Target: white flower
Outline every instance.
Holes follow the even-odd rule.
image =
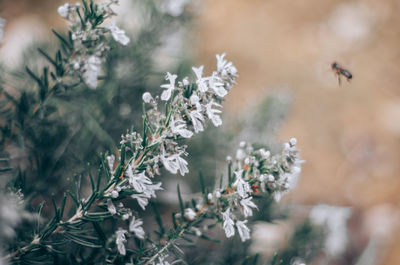
[[[171,116],[170,126],[172,133],[176,135],[177,134],[178,134],[185,138],[189,138],[193,136],[193,132],[192,132],[187,129],[186,128],[186,122],[182,120],[178,119],[176,120],[172,117]]]
[[[223,107],[220,104],[216,103],[212,100],[206,106],[206,111],[209,118],[213,122],[214,126],[218,127],[218,126],[222,125],[222,121],[220,117],[220,116],[217,115],[223,111],[216,109],[212,109],[213,106],[219,107]]]
[[[249,239],[250,239],[250,229],[246,226],[247,220],[243,221],[238,221],[236,222],[236,226],[238,230],[238,232],[242,241],[243,242]]]
[[[126,213],[125,212],[122,216],[122,220],[126,220],[130,218],[129,217],[133,214],[130,212]]]
[[[291,138],[289,141],[289,142],[291,146],[295,146],[297,142],[297,139],[295,138]]]
[[[251,195],[250,197],[242,199],[240,202],[240,203],[243,208],[242,208],[244,216],[246,217],[254,215],[253,214],[253,212],[251,208],[253,208],[258,209],[256,205],[251,201],[252,199]]]
[[[145,171],[143,171],[137,174],[134,174],[131,166],[129,165],[126,171],[127,174],[129,178],[129,182],[131,186],[132,187],[136,190],[135,191],[142,193],[143,192],[147,189],[147,186],[152,184],[152,181],[145,175]]]
[[[187,220],[192,221],[194,220],[196,216],[196,212],[191,208],[186,208],[184,211],[184,216]]]
[[[149,199],[146,195],[142,194],[135,194],[131,195],[132,200],[133,199],[136,199],[137,200],[140,207],[144,210],[145,210],[145,208],[148,204]]]
[[[136,236],[141,239],[144,239],[145,233],[142,227],[143,223],[144,222],[140,219],[136,219],[135,216],[132,216],[132,219],[129,226],[129,231],[135,233]]]
[[[180,154],[174,154],[168,157],[165,157],[165,154],[160,155],[161,161],[167,170],[172,173],[175,174],[179,171],[182,176],[184,176],[184,174],[189,172],[187,165],[188,165],[187,161],[180,157]]]
[[[234,66],[232,62],[229,62],[226,60],[224,58],[226,54],[224,53],[221,55],[216,55],[217,61],[217,69],[220,73],[223,78],[227,78],[229,74],[230,75],[234,77],[238,76],[237,75],[237,70],[235,66]]]
[[[117,212],[116,208],[111,199],[108,199],[107,202],[107,208],[109,212],[113,215],[115,215]]]
[[[156,197],[155,192],[155,191],[162,190],[164,189],[161,187],[162,183],[160,182],[155,184],[149,185],[147,185],[145,191],[143,193],[149,198],[153,198],[151,197],[155,198]]]
[[[119,228],[116,232],[116,242],[118,250],[121,255],[126,255],[126,251],[124,243],[127,241],[125,235],[127,232],[128,234],[127,230]]]
[[[120,28],[116,26],[115,21],[113,21],[111,25],[110,27],[109,25],[109,29],[114,40],[125,46],[130,42],[130,41],[129,37],[126,36],[125,31],[120,29]]]
[[[120,193],[116,190],[113,190],[111,193],[111,197],[114,198],[118,198],[119,194]]]
[[[214,74],[213,75],[209,80],[210,89],[211,87],[219,97],[224,97],[228,93],[226,89],[224,88],[224,84],[220,78]]]
[[[88,59],[85,64],[85,68],[84,66],[85,71],[83,74],[83,78],[88,86],[89,88],[94,89],[97,87],[98,77],[100,73],[101,69],[101,59],[98,57],[93,55],[88,58]]]
[[[177,154],[176,157],[179,168],[179,171],[182,176],[184,176],[184,174],[189,172],[187,165],[188,165],[187,161],[182,158]]]
[[[218,71],[222,71],[224,68],[227,62],[224,58],[226,54],[227,53],[224,53],[220,55],[217,54],[216,56],[217,62],[217,69]]]
[[[66,3],[63,5],[58,7],[57,11],[61,17],[66,18],[68,18],[69,12],[70,14],[71,8],[72,6],[70,4]]]
[[[143,101],[146,103],[151,103],[149,102],[153,101],[153,98],[149,92],[145,92],[142,96]]]
[[[131,198],[135,199],[139,202],[138,203],[143,210],[145,210],[145,207],[148,205],[149,199],[153,197],[154,199],[156,196],[155,191],[160,190],[162,190],[161,185],[163,184],[160,182],[156,184],[152,184],[151,181],[150,182],[151,184],[148,184],[148,181],[146,181],[142,187],[143,189],[143,193],[131,195]],[[148,179],[147,176],[146,179]],[[133,181],[136,182],[136,180]],[[142,174],[137,174],[140,175]]]
[[[166,101],[170,99],[172,91],[175,89],[175,81],[177,77],[177,75],[172,75],[172,74],[168,72],[166,77],[167,78],[165,79],[170,81],[170,84],[165,84],[161,85],[161,88],[165,88],[167,89],[163,91],[161,97],[162,100]]]
[[[132,198],[137,200],[141,208],[144,210],[145,208],[148,204],[149,199],[153,197],[155,198],[156,196],[155,191],[160,190],[162,190],[161,185],[162,183],[160,182],[156,184],[153,184],[151,180],[145,175],[145,171],[143,171],[137,174],[133,174],[133,170],[130,164],[126,170],[126,174],[128,175],[129,179],[129,183],[134,190],[141,193],[131,195]]]
[[[208,89],[207,82],[206,84],[206,79],[202,77],[203,71],[204,66],[201,66],[197,68],[196,67],[192,67],[192,69],[194,72],[197,78],[197,79],[196,83],[200,92],[205,93]]]
[[[176,174],[178,171],[178,166],[176,162],[176,160],[174,156],[165,157],[164,155],[160,155],[161,161],[166,169],[167,170],[173,174]]]
[[[190,112],[189,111],[189,115],[191,119],[194,129],[195,132],[197,133],[205,130],[203,124],[204,120],[204,116],[201,114],[199,110],[194,110]]]
[[[277,202],[279,202],[281,199],[283,195],[283,192],[281,191],[275,191],[273,194],[274,200]]]
[[[192,94],[190,98],[190,103],[193,105],[195,105],[198,111],[202,111],[202,109],[203,109],[201,104],[200,103],[200,99],[197,94]]]
[[[270,151],[267,151],[263,148],[259,150],[261,157],[261,158],[265,160],[269,158],[270,156]]]
[[[207,198],[209,199],[207,200],[212,200],[213,196],[212,193],[208,193]]]
[[[223,229],[225,230],[226,237],[228,238],[234,235],[235,233],[234,225],[234,221],[231,219],[230,214],[230,208],[228,208],[224,213],[223,211],[222,216],[224,221],[223,225]]]
[[[243,181],[242,174],[243,170],[238,170],[240,171],[234,172],[236,176],[236,180],[233,184],[234,187],[237,187],[237,193],[243,198],[247,197],[247,193],[251,193],[251,188],[249,184],[244,179]]]
[[[113,155],[108,156],[106,157],[108,168],[109,166],[110,174],[113,176],[115,172],[114,168],[115,156]]]

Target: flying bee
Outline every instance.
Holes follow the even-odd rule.
[[[338,78],[339,85],[341,85],[341,75],[342,75],[349,81],[351,80],[353,76],[350,71],[341,67],[337,62],[333,62],[331,65],[332,70],[334,71]]]

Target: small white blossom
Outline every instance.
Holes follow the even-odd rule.
[[[267,176],[267,181],[270,182],[274,182],[275,180],[274,176],[270,174],[268,175]]]
[[[200,99],[197,94],[192,94],[190,98],[190,102],[191,104],[196,106],[196,108],[198,111],[202,111],[203,107],[202,109],[202,106],[200,102]]]
[[[139,239],[144,239],[145,233],[142,227],[143,223],[144,222],[140,219],[136,219],[135,216],[132,216],[132,219],[129,226],[129,231],[135,233],[136,237],[141,238]]]
[[[196,212],[191,208],[186,208],[184,211],[184,216],[187,220],[192,221],[194,220],[196,216]]]
[[[142,193],[143,192],[147,189],[147,186],[152,184],[152,181],[145,175],[145,171],[143,171],[137,174],[134,174],[131,166],[129,165],[127,169],[126,168],[126,172],[129,178],[129,183],[131,186],[131,187],[135,189],[135,191]]]
[[[291,138],[289,141],[289,142],[291,146],[295,146],[297,142],[297,139],[295,138]]]
[[[161,97],[162,100],[166,101],[170,99],[172,92],[175,88],[175,81],[177,77],[177,75],[172,75],[172,74],[168,72],[165,79],[170,81],[170,84],[165,84],[161,85],[161,88],[165,88],[167,89],[163,91]]]
[[[151,103],[149,102],[153,101],[153,98],[149,92],[145,92],[142,96],[143,101],[146,103]]]
[[[239,221],[239,219],[236,223],[236,226],[238,230],[238,232],[242,241],[243,242],[244,242],[249,239],[250,239],[250,229],[246,226],[247,220],[243,221]]]
[[[247,194],[252,192],[250,191],[252,191],[250,186],[242,177],[243,170],[239,170],[239,171],[234,172],[236,176],[236,180],[233,184],[234,187],[237,187],[237,193],[243,198],[247,197]]]
[[[279,202],[281,199],[283,195],[283,192],[281,191],[275,191],[273,194],[274,200],[277,202]]]
[[[109,29],[114,40],[125,46],[130,42],[130,41],[129,37],[126,36],[125,31],[120,29],[120,28],[116,26],[115,21],[113,21],[111,25],[110,27],[109,25]]]
[[[142,194],[135,194],[131,195],[132,200],[133,199],[136,199],[137,200],[140,207],[144,210],[146,209],[144,208],[148,205],[149,199],[146,195]]]
[[[191,119],[194,129],[196,133],[203,131],[204,131],[204,127],[203,125],[204,121],[204,117],[200,112],[199,110],[194,110],[190,112],[189,111],[189,115]]]
[[[220,107],[221,107],[221,105],[217,103],[215,103],[212,99],[206,106],[206,111],[209,118],[216,127],[222,125],[222,121],[220,117],[221,116],[218,116],[222,111],[218,109],[213,109],[213,106]]]
[[[165,154],[160,155],[161,161],[167,170],[173,174],[175,174],[179,171],[182,176],[184,176],[184,174],[189,172],[187,165],[188,165],[187,161],[180,157],[180,154],[174,154],[168,157],[165,157]]]
[[[183,86],[188,86],[190,83],[188,77],[184,77],[186,78],[183,78],[182,83]]]
[[[122,216],[122,220],[128,220],[131,215],[132,215],[131,212],[127,212],[129,213],[124,213]]]
[[[101,59],[98,57],[93,55],[88,58],[88,59],[84,67],[85,71],[83,74],[83,78],[85,81],[89,88],[94,89],[97,87],[98,79],[101,69]]]
[[[250,195],[250,197],[242,199],[240,202],[240,203],[243,208],[242,208],[244,216],[246,217],[254,215],[253,214],[253,212],[251,208],[253,208],[258,209],[256,205],[252,202],[252,198]]]
[[[230,208],[228,208],[224,213],[223,211],[222,216],[224,221],[223,225],[223,229],[225,230],[226,237],[228,238],[234,235],[235,233],[234,225],[234,221],[231,219],[230,214]]]
[[[243,160],[246,156],[246,154],[244,150],[240,148],[238,150],[237,148],[236,155],[236,159],[239,160]]]
[[[175,120],[174,117],[171,117],[170,126],[172,133],[176,135],[178,134],[185,138],[189,138],[193,136],[193,132],[192,132],[187,129],[186,128],[186,122],[180,119]]]
[[[213,89],[216,94],[220,97],[224,97],[228,93],[226,89],[224,88],[224,84],[220,78],[214,74],[213,75],[209,80],[209,84],[211,89]]]
[[[191,228],[195,231],[196,236],[200,237],[201,235],[202,237],[202,233],[201,230],[195,227]]]
[[[108,156],[106,157],[108,168],[109,166],[110,174],[113,176],[115,172],[114,168],[115,156],[113,155]]]
[[[115,215],[117,212],[116,208],[111,199],[108,199],[107,202],[107,208],[109,212],[113,215]]]
[[[72,6],[68,3],[66,3],[63,5],[58,7],[57,11],[61,17],[66,18],[68,18]]]
[[[154,198],[156,197],[155,192],[155,191],[162,190],[164,189],[161,187],[162,183],[160,182],[155,184],[149,185],[147,185],[145,191],[142,193],[145,195],[149,198]]]
[[[207,200],[212,200],[213,196],[212,193],[208,193],[207,198],[209,199]]]
[[[267,179],[267,175],[265,174],[261,174],[259,177],[259,181],[262,182],[263,182]]]
[[[118,198],[119,194],[120,193],[116,190],[113,190],[111,193],[111,197],[114,198]]]
[[[234,77],[238,76],[237,75],[237,70],[235,66],[234,66],[232,62],[229,62],[226,60],[224,58],[226,54],[224,53],[220,55],[216,55],[217,61],[217,69],[220,73],[223,78],[227,78],[229,74],[230,75]]]
[[[119,253],[124,256],[126,255],[126,249],[124,243],[127,241],[125,235],[127,232],[128,234],[127,230],[119,228],[116,232],[116,242]]]
[[[197,68],[196,67],[192,67],[192,69],[194,72],[197,78],[196,84],[197,84],[199,91],[203,93],[207,92],[208,88],[206,81],[206,79],[202,77],[203,71],[204,66],[201,66]]]
[[[220,198],[221,197],[221,193],[218,189],[215,194],[216,198]]]
[[[264,160],[269,158],[270,156],[270,151],[267,151],[263,148],[259,150],[261,156]]]

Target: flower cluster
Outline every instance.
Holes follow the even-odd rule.
[[[295,187],[301,168],[301,163],[296,146],[296,139],[292,138],[288,143],[284,143],[282,153],[271,156],[270,152],[263,149],[255,150],[244,142],[241,142],[236,152],[236,156],[234,162],[231,157],[227,158],[230,167],[234,173],[230,178],[230,182],[224,190],[217,190],[213,194],[209,194],[208,199],[217,205],[224,205],[222,214],[223,226],[227,237],[232,237],[235,233],[234,224],[236,228],[242,241],[245,241],[250,238],[250,229],[246,226],[247,220],[239,221],[233,211],[239,208],[244,218],[249,217],[253,215],[253,209],[258,209],[253,200],[252,194],[258,194],[262,192],[267,192],[272,195],[278,202],[282,195]]]
[[[236,152],[236,158],[227,157],[228,164],[231,172],[227,185],[223,188],[219,188],[208,194],[206,203],[202,198],[196,206],[196,211],[191,209],[185,209],[185,214],[189,210],[193,210],[192,218],[184,217],[189,221],[193,221],[200,213],[205,214],[212,212],[216,215],[221,217],[222,225],[226,235],[228,238],[234,236],[237,230],[240,237],[243,242],[250,239],[250,230],[247,226],[247,217],[253,216],[253,210],[258,208],[253,201],[253,194],[257,195],[263,192],[270,194],[278,201],[282,195],[294,188],[301,170],[301,162],[296,145],[296,138],[291,138],[288,143],[284,143],[281,153],[271,156],[270,152],[263,149],[255,150],[244,142],[241,142],[239,147]],[[238,214],[242,215],[244,219],[240,221]]]
[[[101,5],[95,5],[88,7],[85,1],[83,8],[79,2],[74,5],[67,3],[58,8],[58,14],[69,22],[70,32],[70,38],[73,44],[73,55],[69,63],[69,67],[72,72],[78,74],[84,80],[88,87],[93,89],[97,88],[98,78],[101,72],[101,66],[105,52],[109,51],[110,47],[104,40],[105,34],[111,34],[113,39],[123,45],[127,45],[130,40],[126,35],[124,30],[122,30],[116,26],[115,21],[112,21],[111,25],[107,27],[100,27],[104,20],[109,18],[116,13],[110,8],[119,1],[115,0],[109,0]]]
[[[204,130],[208,118],[216,126],[222,125],[222,121],[219,115],[223,98],[236,82],[234,80],[237,76],[237,71],[233,64],[224,59],[225,54],[217,55],[217,71],[213,72],[211,76],[203,77],[203,66],[193,69],[196,79],[190,84],[188,76],[176,83],[177,75],[167,73],[166,78],[167,83],[162,85],[163,91],[160,97],[153,97],[149,92],[143,93],[143,100],[149,107],[145,115],[145,128],[146,134],[142,136],[135,132],[131,132],[122,136],[121,144],[132,156],[121,172],[115,164],[115,156],[107,156],[108,167],[110,174],[110,179],[118,179],[104,194],[108,197],[107,208],[110,213],[121,217],[125,220],[131,218],[134,223],[135,217],[130,210],[125,208],[121,202],[115,207],[113,200],[119,198],[120,193],[128,191],[132,193],[131,198],[137,201],[140,206],[144,211],[150,200],[156,196],[156,191],[161,190],[161,182],[153,183],[152,178],[160,173],[159,167],[163,167],[171,173],[184,175],[189,172],[187,161],[184,159],[186,146],[179,145],[177,140],[181,138],[190,138],[195,134]],[[185,219],[195,219],[195,212],[189,208],[185,213]],[[120,232],[117,237],[119,246],[126,242],[120,238],[126,234]],[[165,101],[165,111],[160,111],[159,105]],[[140,238],[141,232],[130,230],[130,232],[134,232],[136,237]],[[137,229],[141,229],[140,223],[136,225]],[[123,251],[119,251],[122,256]],[[121,246],[117,249],[122,250]]]

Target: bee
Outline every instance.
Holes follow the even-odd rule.
[[[332,70],[334,71],[338,78],[339,85],[341,85],[341,75],[342,75],[346,78],[348,82],[353,78],[353,76],[350,71],[341,67],[337,62],[333,62],[331,65]]]

